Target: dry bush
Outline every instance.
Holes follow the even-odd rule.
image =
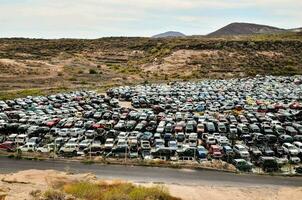
[[[87,200],[146,200],[144,199],[153,200],[179,200],[179,198],[172,197],[168,192],[166,188],[158,186],[150,187],[137,186],[131,183],[127,183],[119,181],[110,183],[106,182],[91,183],[89,182],[79,182],[75,183],[67,184],[62,188],[64,192],[73,196],[80,199]]]
[[[58,190],[48,189],[50,190],[45,191],[43,194],[43,200],[65,200],[65,194],[62,192]]]

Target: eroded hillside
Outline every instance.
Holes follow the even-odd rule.
[[[251,76],[258,74],[289,75],[302,73],[302,35],[297,33],[283,35],[264,35],[221,38],[197,37],[157,39],[145,38],[105,38],[93,40],[64,39],[56,40],[28,39],[0,39],[0,86],[2,90],[11,90],[33,88],[81,88],[85,87],[96,88],[106,88],[117,85],[155,81],[184,80],[206,78],[225,78]]]

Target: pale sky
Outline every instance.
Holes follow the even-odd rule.
[[[232,22],[248,22],[276,26],[282,28],[291,28],[302,27],[302,0],[0,0],[0,37],[19,37],[42,38],[97,38],[111,36],[151,36],[163,32],[172,30],[181,32],[187,35],[198,35],[207,34]]]

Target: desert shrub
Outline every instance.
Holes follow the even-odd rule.
[[[36,198],[40,197],[41,193],[41,190],[34,190],[30,192],[30,195],[35,198]]]
[[[64,191],[65,192],[74,196],[77,198],[79,198],[89,200],[97,200],[101,198],[102,194],[102,192],[99,185],[91,183],[85,182],[77,182],[79,183],[69,184],[65,185],[63,189]]]
[[[46,200],[64,200],[65,198],[65,194],[63,192],[56,190],[50,189],[48,190],[43,193],[43,198]]]
[[[78,80],[74,77],[73,77],[68,80],[70,81],[74,81]]]
[[[77,198],[85,200],[146,200],[144,199],[153,200],[179,200],[179,198],[172,197],[164,187],[157,186],[151,187],[136,186],[136,185],[129,183],[118,182],[110,183],[102,182],[96,183],[80,182],[68,184],[63,187],[63,191]]]
[[[93,69],[90,69],[89,72],[89,74],[97,74],[97,71]]]
[[[164,187],[156,186],[148,188],[140,186],[136,187],[129,193],[129,195],[131,200],[151,199],[163,199],[161,200],[169,199],[173,199],[169,194],[165,188]]]

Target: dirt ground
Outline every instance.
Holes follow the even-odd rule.
[[[254,200],[297,200],[302,199],[302,187],[297,188],[283,187],[248,187],[210,186],[206,185],[194,186],[172,185],[165,185],[173,196],[179,197],[185,200],[200,200],[204,199],[211,200]],[[66,172],[62,172],[51,170],[29,170],[11,174],[0,175],[0,195],[6,192],[7,196],[5,200],[32,200],[30,193],[38,190],[43,191],[50,187],[54,187],[59,184],[82,180],[89,181],[97,181],[96,177],[92,174],[69,174]],[[154,184],[143,184],[146,186]]]
[[[218,186],[189,186],[171,185],[167,186],[172,195],[179,197],[185,200],[200,200],[204,199],[211,200],[267,200],[298,200],[302,199],[302,187],[298,188],[273,187],[240,187]]]

